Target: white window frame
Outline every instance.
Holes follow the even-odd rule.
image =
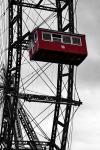
[[[82,46],[82,44],[81,37],[73,36],[71,36],[71,44],[73,45]],[[78,44],[74,44],[73,42],[73,38],[72,40],[73,37],[81,39],[80,40],[80,45]]]
[[[43,30],[42,35],[42,40],[45,41],[50,41],[51,43],[52,39],[52,34],[48,32],[44,32]],[[43,34],[46,33],[51,35],[51,40],[47,40],[43,38]]]
[[[67,35],[62,35],[62,43],[65,44],[72,44],[72,40],[71,36]],[[64,43],[63,40],[63,36],[65,36],[70,37],[71,43]]]
[[[52,42],[54,42],[62,43],[62,38],[62,35],[60,34],[52,33]],[[53,34],[58,35],[60,35],[61,37],[61,38],[59,38],[57,39],[61,39],[61,42],[57,41],[54,41],[53,39],[53,37],[54,39]]]

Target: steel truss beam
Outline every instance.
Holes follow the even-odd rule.
[[[5,79],[6,77],[4,92],[4,104],[6,103],[6,105],[4,105],[3,120],[2,121],[1,136],[0,142],[2,143],[2,142],[6,145],[8,146],[10,141],[10,145],[11,143],[11,134],[10,136],[11,129],[11,125],[10,127],[11,123],[11,110],[10,112],[11,106],[9,101],[11,100],[5,95],[9,92],[9,90],[11,79],[11,74],[10,69],[12,66],[12,61],[13,49],[10,49],[9,47],[8,54],[8,60],[7,73]],[[13,42],[13,25],[11,24],[9,24],[9,44],[10,46]],[[12,7],[11,3],[9,3],[9,22],[11,22],[13,18],[13,5]]]
[[[43,1],[44,0],[40,0],[37,4],[25,3],[23,0],[22,5],[23,7],[27,7],[31,8],[44,10],[47,11],[57,12],[58,11],[57,8],[49,7],[41,5],[41,4]],[[60,0],[66,3],[63,5],[64,6],[60,8],[60,11],[63,11],[68,5],[70,1],[70,0],[65,1],[67,0]],[[17,4],[17,1],[16,0],[12,3],[15,5]]]
[[[24,101],[33,102],[48,103],[52,103],[53,104],[58,103],[65,105],[69,104],[70,105],[79,106],[83,103],[80,101],[76,101],[72,99],[72,101],[69,100],[71,99],[66,98],[68,99],[64,98],[61,98],[60,101],[61,102],[57,101],[57,97],[55,96],[48,96],[42,95],[30,94],[24,93],[26,94],[22,93],[19,93],[18,96],[19,99],[23,99]],[[8,94],[8,98],[10,95],[10,97],[15,95],[13,93],[9,93],[11,94]],[[4,86],[0,86],[0,87],[3,91]]]
[[[66,107],[65,115],[64,124],[62,138],[61,146],[61,150],[65,150],[66,148],[66,141],[68,138],[67,139],[68,133],[68,131],[70,119],[71,109],[71,105],[68,104]],[[74,70],[74,66],[73,65],[69,65],[69,69],[68,84],[68,100],[69,98],[71,102],[72,101],[73,93],[73,82]],[[69,7],[68,5],[69,9],[68,8],[69,12],[69,25],[70,23],[69,31],[70,33],[74,33],[74,20],[73,5],[73,0],[70,0],[69,3]]]
[[[51,142],[49,150],[54,150],[56,141],[57,129],[58,125],[62,127],[63,129],[61,141],[61,147],[58,147],[62,150],[65,150],[66,149],[66,145],[68,133],[68,129],[70,120],[71,109],[71,105],[67,104],[66,107],[66,109],[64,119],[64,123],[63,123],[60,121],[59,120],[60,103],[59,103],[55,104],[54,120],[53,123],[51,138]],[[71,0],[67,1],[65,5],[63,7],[63,9],[61,7],[61,4],[59,0],[56,0],[57,10],[58,10],[57,14],[58,22],[58,31],[64,31],[69,28],[69,32],[72,33],[74,33],[74,22],[73,5],[73,0]],[[69,71],[67,74],[68,76],[68,90],[67,97],[70,102],[72,102],[73,90],[73,82],[74,70],[74,66],[70,65],[69,66],[68,72]],[[56,100],[57,102],[61,101],[62,82],[63,72],[63,65],[59,64],[58,67],[58,73],[57,90],[57,100]],[[69,24],[67,25],[63,28],[62,27],[62,13],[61,8],[62,10],[65,9],[68,5],[69,9]]]
[[[55,8],[44,6],[40,5],[40,3],[36,4],[34,4],[22,2],[22,7],[27,7],[35,9],[39,9],[47,11],[57,12],[57,9]],[[17,1],[15,0],[14,3],[14,5],[17,5]]]
[[[38,142],[39,141],[35,141],[36,145],[42,145],[44,148],[43,150],[45,150],[45,147],[49,146],[50,144],[50,142],[46,142],[42,141]],[[20,145],[26,146],[30,146],[32,142],[33,143],[35,142],[33,141],[20,141]],[[28,147],[28,150],[31,150],[31,148],[29,149]],[[27,150],[26,147],[25,150]],[[13,144],[14,146],[14,141]],[[19,150],[20,150],[20,149],[19,148]],[[23,150],[24,150],[24,149],[23,148]]]
[[[10,150],[12,146],[13,134],[14,136],[15,130],[15,122],[17,114],[17,109],[18,97],[17,97],[19,89],[20,72],[21,60],[21,51],[22,49],[21,42],[17,43],[16,54],[16,66],[14,84],[13,82],[14,89],[14,93],[13,97],[6,96],[10,93],[10,92],[12,84],[11,72],[13,60],[13,47],[11,46],[13,43],[13,26],[16,22],[17,24],[17,38],[18,40],[21,39],[22,35],[22,3],[21,5],[22,0],[17,0],[17,4],[16,8],[17,10],[17,14],[14,18],[13,9],[14,9],[13,5],[13,1],[11,0],[9,0],[8,4],[9,12],[9,41],[8,58],[8,63],[6,77],[5,85],[4,90],[4,110],[2,126],[1,137],[3,138],[1,139],[5,144],[5,148],[8,150]],[[18,143],[16,143],[16,140],[15,141],[15,146],[17,145],[16,150],[18,150]],[[16,136],[14,137],[16,138]]]
[[[55,104],[55,106],[54,117],[52,130],[51,139],[51,144],[49,150],[53,150],[55,146],[56,139],[57,129],[58,122],[60,107],[60,103],[59,103]],[[62,76],[63,72],[62,74],[63,69],[63,65],[62,64],[58,64],[58,72],[57,87],[57,102],[60,102],[61,101],[61,97],[62,85]],[[62,31],[62,12],[60,11],[61,9],[61,4],[59,0],[56,0],[56,5],[58,12],[57,13],[57,17],[58,21],[57,19],[58,23],[58,31]]]
[[[83,103],[80,101],[76,101],[74,100],[70,101],[70,99],[62,98],[61,97],[60,101],[57,101],[57,97],[53,96],[45,96],[41,95],[27,94],[19,93],[18,98],[31,102],[35,102],[48,103],[53,103],[51,104],[55,103],[53,104],[57,103],[60,104],[58,103],[62,104],[67,105],[67,104],[77,106],[79,106]]]
[[[43,150],[42,146],[39,141],[39,140],[34,130],[34,129],[31,124],[25,111],[23,107],[19,101],[18,106],[18,112],[20,120],[25,130],[30,141],[30,147],[34,150],[34,149],[37,150]],[[37,144],[36,142],[37,140]],[[34,142],[31,142],[32,141]]]

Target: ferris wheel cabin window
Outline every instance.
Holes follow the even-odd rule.
[[[52,34],[53,41],[57,42],[61,42],[61,35],[56,34]]]
[[[47,41],[51,41],[51,34],[46,32],[43,32],[42,37],[43,40]]]
[[[72,44],[81,46],[81,38],[79,37],[72,37]]]
[[[63,43],[66,44],[71,44],[71,37],[69,36],[63,36]]]

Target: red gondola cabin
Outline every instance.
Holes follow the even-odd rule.
[[[85,35],[77,34],[72,34],[64,32],[55,31],[46,29],[36,28],[38,29],[33,30],[30,35],[29,38],[29,54],[30,60],[32,60],[48,62],[56,63],[67,64],[77,65],[77,66],[86,58],[87,54],[87,49],[86,44]]]

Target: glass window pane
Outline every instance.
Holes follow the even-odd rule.
[[[67,44],[71,44],[71,40],[70,36],[63,36],[63,43]]]
[[[47,32],[43,33],[43,40],[51,41],[51,34],[49,33],[45,33]]]
[[[53,40],[53,41],[57,42],[61,42],[61,35],[56,34],[52,34]]]
[[[72,43],[76,45],[81,45],[81,38],[77,37],[72,37]]]
[[[61,39],[59,38],[53,37],[53,41],[57,42],[61,42]]]

